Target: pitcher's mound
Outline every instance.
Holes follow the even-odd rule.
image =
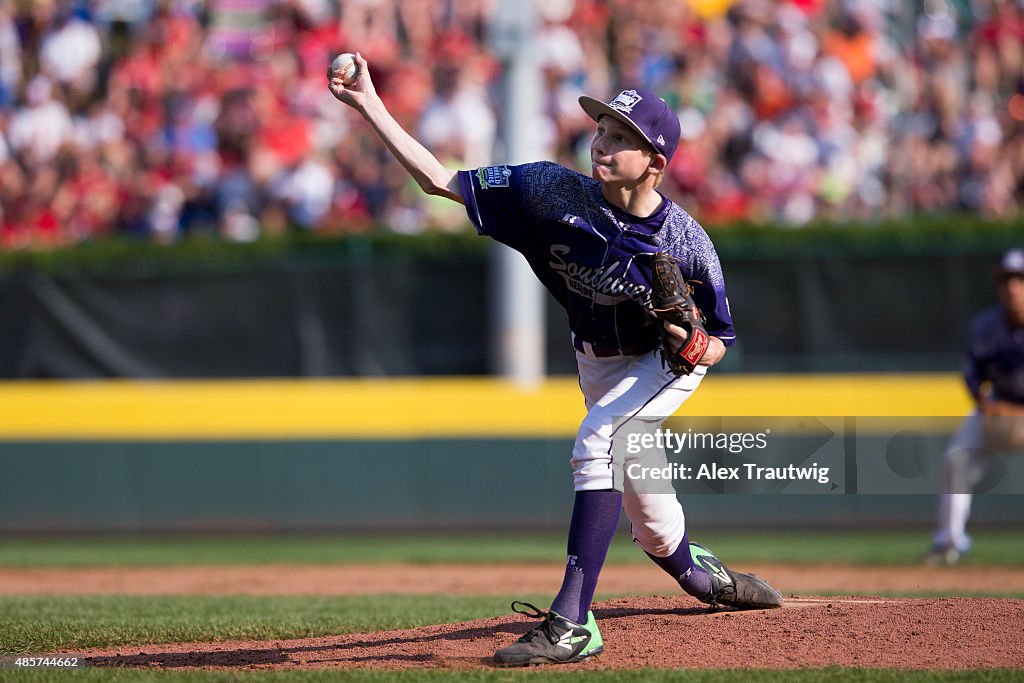
[[[676,596],[624,598],[600,602],[593,607],[605,641],[605,653],[588,662],[570,667],[589,669],[688,668],[784,668],[838,666],[933,669],[1024,668],[1024,648],[1020,647],[1020,635],[1024,629],[1024,600],[977,598],[914,599],[894,598],[788,597],[786,608],[766,611],[722,611],[710,613],[690,598]],[[331,667],[378,669],[434,668],[459,669],[490,667],[490,655],[539,622],[515,615],[413,629],[284,641],[247,641],[131,646],[83,653],[90,665],[171,668],[298,668]]]

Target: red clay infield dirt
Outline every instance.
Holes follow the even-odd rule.
[[[880,668],[948,669],[1024,667],[1024,651],[1019,647],[1024,601],[982,598],[968,599],[791,598],[786,608],[767,611],[709,613],[690,598],[676,596],[614,599],[597,603],[594,609],[606,643],[606,652],[592,661],[574,666],[591,669],[688,668],[797,668],[835,665]],[[489,666],[490,655],[537,623],[515,615],[413,629],[283,641],[253,641],[125,647],[81,653],[92,666],[176,668],[300,668],[333,667],[393,670],[412,668],[468,669]]]
[[[563,566],[552,564],[397,564],[59,568],[0,568],[0,594],[125,594],[364,595],[389,593],[507,595],[511,593],[554,594],[561,584]],[[1024,593],[1024,568],[952,567],[750,564],[737,568],[760,575],[785,594],[930,592],[935,593]],[[606,594],[678,593],[678,587],[671,578],[651,563],[605,566],[597,590]]]
[[[605,653],[589,662],[572,666],[581,669],[695,668],[794,668],[838,665],[879,668],[945,669],[1024,668],[1024,600],[989,598],[918,599],[854,597],[807,597],[812,592],[984,591],[1019,592],[1024,584],[1024,570],[982,568],[737,566],[765,577],[787,594],[786,608],[766,611],[708,611],[698,601],[680,594],[672,581],[652,565],[612,565],[601,574],[600,592],[658,592],[663,596],[618,598],[598,602],[594,607],[605,641]],[[71,569],[0,569],[0,593],[146,593],[269,594],[470,593],[553,593],[562,578],[560,566],[412,565],[310,566]],[[334,667],[393,670],[411,668],[471,669],[489,666],[490,655],[539,622],[510,614],[463,623],[297,640],[138,645],[74,653],[85,657],[91,665],[133,667],[255,669]]]

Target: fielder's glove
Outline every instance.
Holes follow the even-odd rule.
[[[708,348],[709,338],[687,284],[674,258],[663,252],[657,252],[653,258],[652,287],[652,299],[653,311],[660,320],[669,322],[687,331],[688,337],[681,347],[673,351],[679,340],[662,326],[662,356],[669,369],[677,376],[690,375]]]
[[[979,402],[980,410],[982,414],[983,436],[982,446],[987,450],[994,453],[1014,451],[1024,448],[1024,409],[1015,404],[983,397]]]

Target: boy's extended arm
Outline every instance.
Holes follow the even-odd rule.
[[[428,194],[445,197],[464,204],[457,172],[444,166],[433,154],[401,127],[387,109],[376,92],[370,77],[366,60],[358,52],[355,58],[359,70],[356,82],[347,87],[342,84],[341,74],[329,74],[329,88],[334,96],[360,113],[373,128],[394,157],[399,161],[421,188]]]

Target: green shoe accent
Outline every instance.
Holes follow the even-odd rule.
[[[691,557],[695,565],[707,572],[711,580],[711,590],[708,595],[699,599],[717,609],[721,604],[738,609],[769,609],[783,606],[783,596],[767,583],[753,575],[727,569],[708,549],[696,543],[689,543]]]
[[[711,551],[699,544],[690,541],[689,548],[692,561],[699,566],[702,566],[700,559],[702,557],[708,556],[714,558],[714,556]]]
[[[715,576],[722,584],[728,584],[733,581],[718,558],[714,556],[712,552],[703,546],[694,542],[690,542],[689,547],[691,558],[694,564],[705,571],[709,574]]]
[[[588,611],[586,623],[582,624],[571,621],[553,611],[543,611],[528,603],[517,601],[512,604],[513,611],[531,617],[544,619],[540,625],[528,631],[514,643],[495,652],[493,660],[497,666],[528,666],[577,662],[601,653],[603,649],[603,641],[593,613]]]
[[[598,654],[603,651],[603,639],[601,635],[592,611],[588,611],[587,620],[583,627],[591,633],[591,638],[589,643],[580,653],[577,657],[582,658]]]

